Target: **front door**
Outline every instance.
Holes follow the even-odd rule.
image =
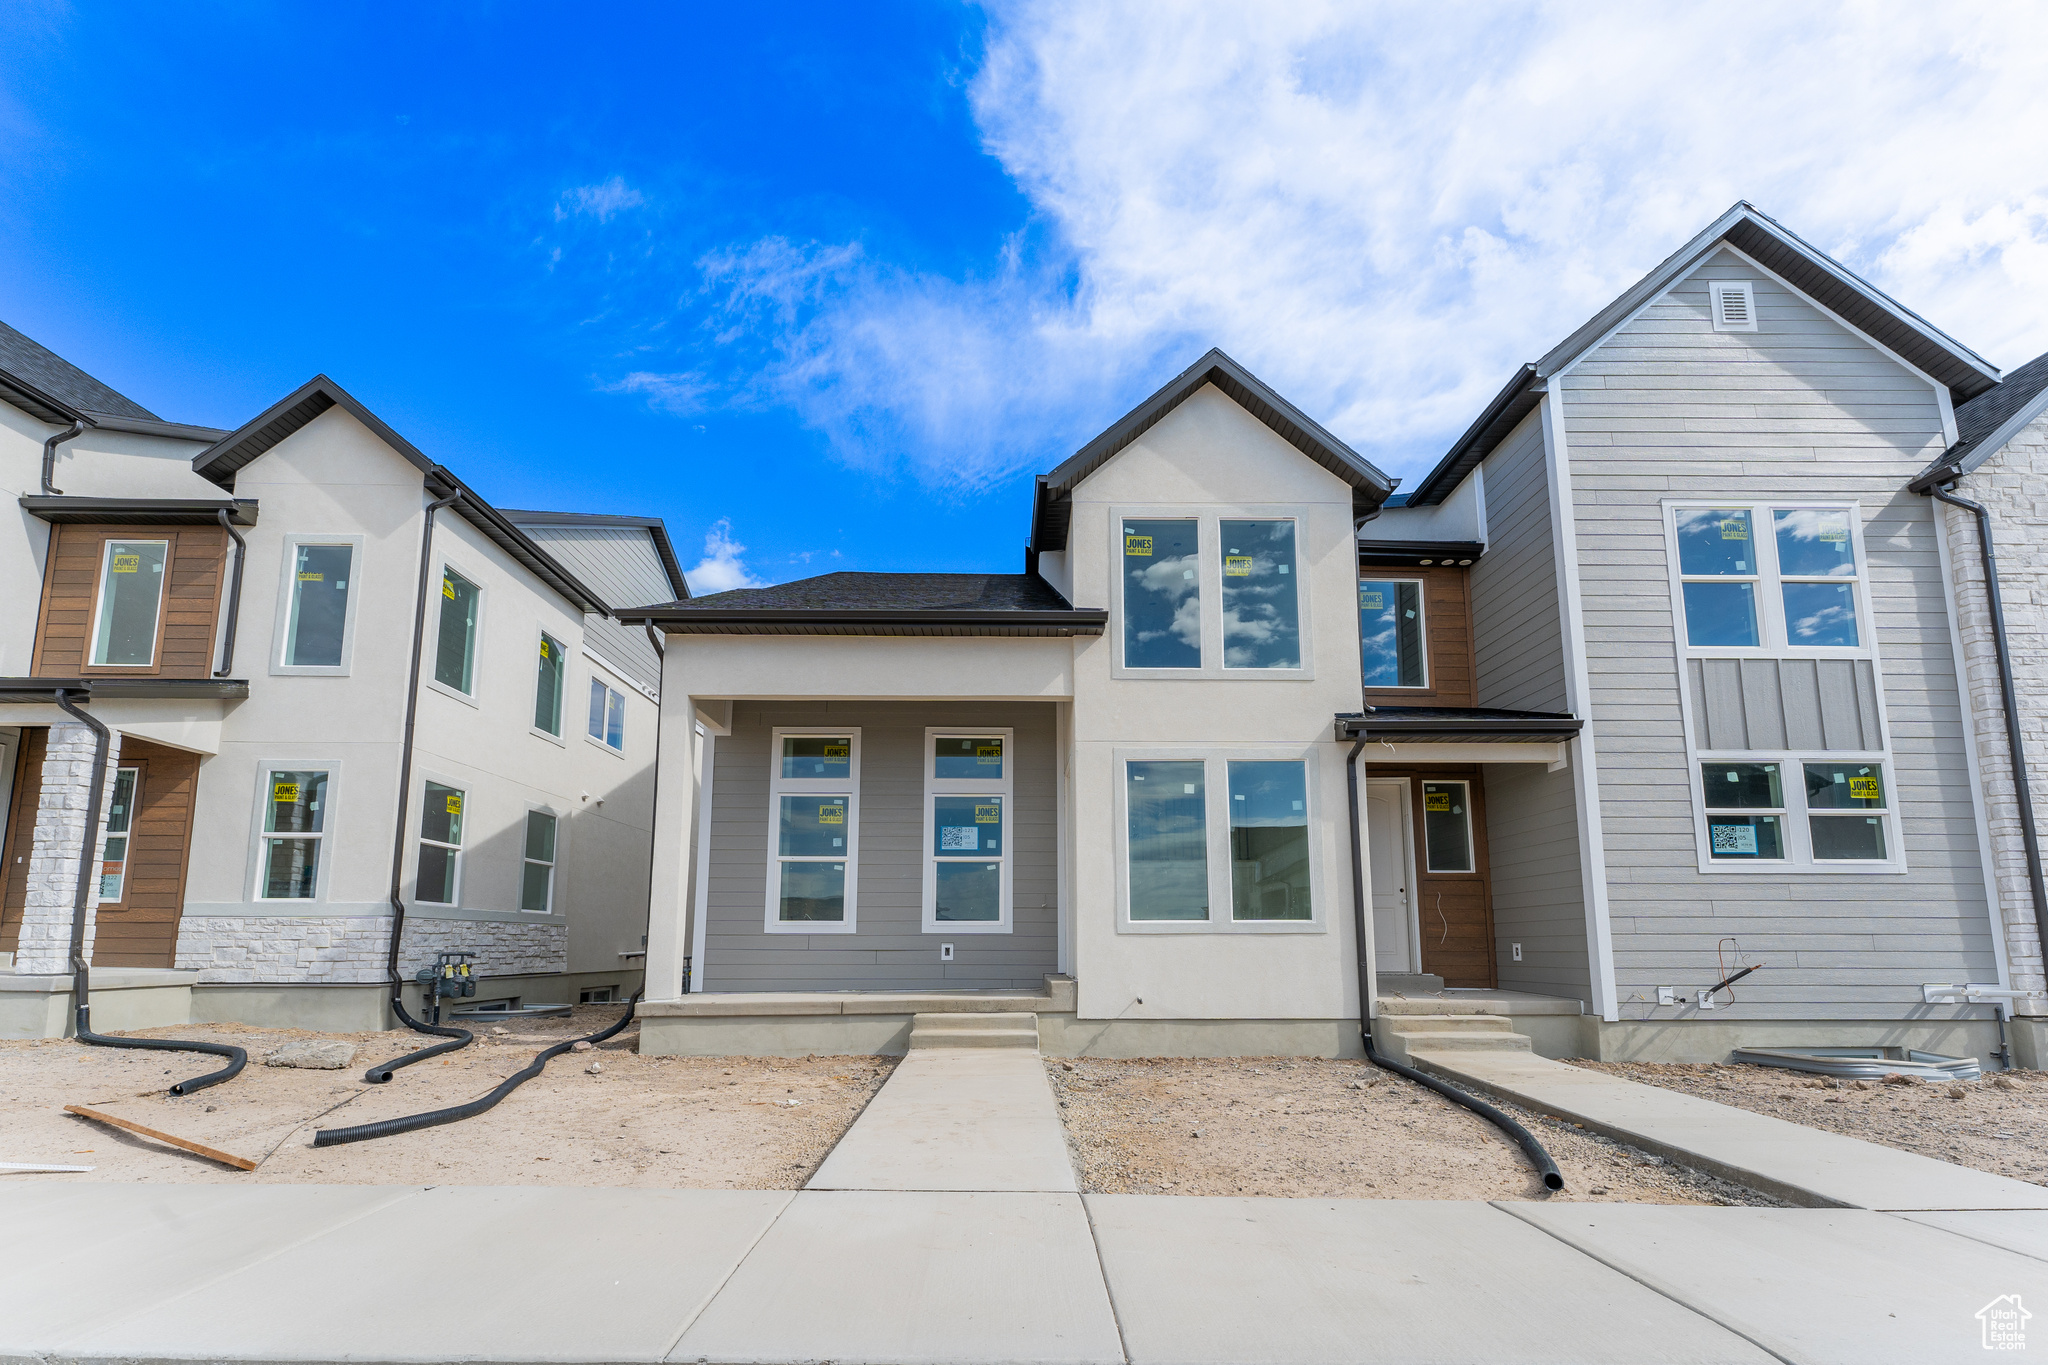
[[[199,761],[197,755],[124,736],[118,760],[118,774],[108,787],[106,829],[92,957],[95,967],[173,967],[182,907]]]
[[[48,732],[46,728],[23,728],[18,746],[4,841],[0,846],[0,854],[5,860],[4,877],[0,877],[0,953],[16,953],[26,904],[29,870],[41,792],[41,778]]]
[[[1374,925],[1376,971],[1407,973],[1421,970],[1417,961],[1413,888],[1413,841],[1409,817],[1409,784],[1407,779],[1374,779],[1367,782],[1366,816]]]

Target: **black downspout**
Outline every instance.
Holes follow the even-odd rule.
[[[84,945],[87,908],[90,902],[105,784],[105,770],[111,746],[111,734],[106,726],[71,702],[67,688],[53,689],[55,705],[95,733],[96,742],[81,844],[70,944],[70,957],[74,980],[75,1032],[79,1041],[92,1045],[143,1050],[200,1052],[229,1058],[229,1065],[217,1071],[171,1085],[170,1094],[181,1096],[234,1078],[246,1064],[246,1050],[229,1045],[180,1040],[125,1038],[97,1034],[90,1028],[90,970]]]
[[[1924,490],[1938,500],[1972,513],[1977,521],[1981,564],[1984,573],[2003,702],[2003,709],[2023,844],[2038,934],[2042,943],[2048,946],[2048,879],[2045,879],[2023,742],[2023,738],[1992,535],[1990,513],[1983,505],[1948,492],[1934,484]]]
[[[1375,983],[1368,940],[1356,761],[1368,741],[1361,732],[1346,759],[1355,925],[1358,947],[1360,1022],[1365,1055],[1371,1062],[1430,1089],[1494,1124],[1514,1140],[1549,1191],[1561,1190],[1565,1183],[1554,1159],[1529,1130],[1507,1113],[1449,1084],[1380,1054],[1376,1049],[1368,1004]]]
[[[218,509],[219,524],[232,540],[236,548],[236,557],[230,585],[221,667],[213,674],[217,679],[231,676],[237,630],[240,596],[247,550],[245,541],[232,524],[230,514],[226,508]]]
[[[83,434],[92,424],[83,417],[76,417],[69,428],[46,439],[44,445],[41,484],[44,495],[61,496],[63,491],[54,486],[54,469],[57,447]]]
[[[421,1022],[410,1015],[403,1003],[404,982],[399,964],[406,909],[402,891],[402,868],[406,846],[410,783],[432,557],[431,548],[436,512],[461,500],[459,491],[430,504],[425,511],[406,707],[402,734],[397,808],[388,898],[393,912],[386,965],[391,987],[390,1004],[396,1018],[412,1031],[453,1040],[424,1048],[370,1068],[364,1078],[373,1083],[386,1083],[397,1069],[464,1047],[475,1037],[466,1030]]]

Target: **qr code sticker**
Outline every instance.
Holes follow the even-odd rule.
[[[978,847],[978,831],[973,825],[963,827],[940,827],[940,851],[976,851]]]
[[[1756,828],[1748,825],[1717,825],[1710,826],[1711,850],[1717,854],[1754,854],[1758,851]]]

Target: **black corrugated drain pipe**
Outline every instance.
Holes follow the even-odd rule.
[[[399,964],[406,909],[402,891],[402,870],[406,845],[410,785],[421,665],[423,661],[424,625],[429,592],[435,513],[461,500],[460,492],[430,503],[425,511],[405,716],[403,724],[395,833],[388,895],[393,914],[388,946],[387,969],[390,980],[390,1005],[397,1019],[414,1032],[450,1039],[371,1067],[364,1076],[371,1084],[388,1082],[396,1070],[466,1046],[475,1038],[470,1031],[417,1021],[406,1010],[403,999],[404,980]]]
[[[90,971],[84,947],[86,912],[90,901],[96,849],[105,782],[105,770],[111,746],[111,733],[105,725],[71,702],[67,689],[55,688],[52,695],[57,706],[94,732],[96,740],[80,853],[80,865],[75,891],[70,956],[74,977],[75,1034],[78,1040],[91,1045],[142,1050],[196,1052],[229,1058],[227,1067],[171,1085],[170,1094],[183,1096],[233,1078],[246,1066],[246,1050],[229,1045],[181,1040],[113,1037],[96,1033],[90,1028]]]
[[[1358,982],[1362,1040],[1367,1059],[1374,1064],[1430,1089],[1488,1121],[1511,1137],[1524,1154],[1548,1191],[1563,1189],[1564,1179],[1554,1159],[1527,1128],[1503,1111],[1451,1085],[1380,1054],[1375,1045],[1368,1002],[1372,998],[1374,979],[1369,943],[1360,828],[1357,759],[1368,741],[1361,733],[1347,756],[1347,778],[1355,923],[1358,952]]]

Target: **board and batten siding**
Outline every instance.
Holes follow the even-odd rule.
[[[705,959],[698,967],[705,990],[723,992],[1038,988],[1057,967],[1058,885],[1054,707],[1043,703],[763,702],[734,702],[731,735],[718,739],[714,752]],[[772,731],[777,727],[858,727],[860,757],[857,931],[852,934],[772,934],[765,931]],[[928,727],[1012,727],[1016,763],[1011,832],[1014,863],[1012,933],[923,933],[924,729]],[[940,943],[954,944],[955,961],[940,962]]]
[[[1541,410],[1524,419],[1484,462],[1488,550],[1469,570],[1476,706],[1562,712],[1566,702],[1565,657]],[[1499,987],[1591,1001],[1591,981],[1573,776],[1538,764],[1490,765],[1483,770]]]
[[[1722,251],[1581,359],[1561,380],[1590,685],[1589,713],[1596,730],[1617,994],[1624,1017],[1677,1017],[1649,1007],[1658,985],[1709,985],[1720,976],[1719,940],[1733,936],[1747,958],[1769,964],[1742,984],[1724,1018],[1898,1018],[1923,1015],[1920,982],[1991,978],[1995,967],[1936,536],[1927,501],[1901,490],[1944,446],[1941,416],[1932,386],[1745,261]],[[1890,779],[1909,872],[1700,873],[1681,707],[1681,673],[1660,499],[1858,500],[1877,632],[1878,677],[1893,755]],[[1714,332],[1707,287],[1715,279],[1752,281],[1759,331]]]

